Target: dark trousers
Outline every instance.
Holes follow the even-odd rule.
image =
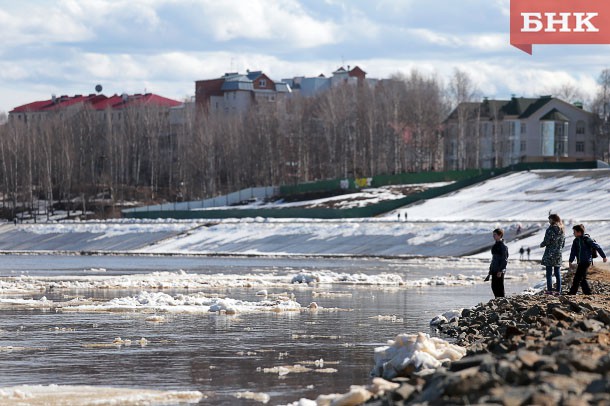
[[[492,273],[491,284],[492,290],[494,294],[495,297],[504,297],[505,295],[504,284],[504,273],[502,273],[500,277],[497,276],[497,272],[493,272],[495,273]]]
[[[574,295],[577,293],[579,286],[581,286],[584,294],[589,295],[591,294],[591,290],[586,279],[587,275],[587,271],[591,264],[583,261],[584,262],[579,263],[573,279],[572,285],[570,289],[569,294]]]

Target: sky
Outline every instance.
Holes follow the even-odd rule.
[[[34,101],[50,99],[52,95],[94,94],[95,85],[101,84],[105,95],[150,92],[179,100],[194,96],[195,80],[215,78],[232,71],[262,70],[275,80],[297,76],[329,75],[340,66],[361,66],[371,78],[384,78],[416,69],[428,75],[436,75],[446,83],[456,67],[470,74],[482,97],[501,98],[547,94],[565,84],[576,87],[586,94],[595,94],[598,74],[610,64],[609,45],[535,45],[531,56],[509,45],[509,0],[143,0],[0,0],[0,112],[7,112],[20,105]]]

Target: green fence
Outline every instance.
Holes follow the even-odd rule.
[[[413,173],[406,173],[391,175],[379,175],[371,178],[371,187],[377,187],[389,185],[408,184],[428,183],[456,181],[465,179],[480,175],[490,170],[465,170],[463,171],[429,172]],[[361,179],[347,179],[348,183],[347,187],[342,187],[341,183],[346,181],[339,179],[318,181],[294,185],[286,185],[280,187],[280,196],[286,196],[299,195],[311,193],[331,192],[341,190],[357,190],[361,188],[358,183],[366,177]]]
[[[551,169],[558,170],[593,169],[601,167],[603,163],[595,162],[568,162],[542,163],[521,163],[505,168],[489,170],[463,171],[471,175],[448,185],[434,188],[399,199],[384,201],[367,207],[344,209],[318,208],[284,208],[262,209],[191,210],[175,211],[144,211],[128,214],[127,217],[157,219],[155,218],[199,219],[252,218],[258,217],[277,218],[308,218],[329,219],[358,218],[373,217],[419,201],[438,197],[510,172],[517,172],[531,170]],[[405,178],[400,177],[404,175],[394,175],[391,179],[399,178],[399,184],[403,183],[403,179],[414,179],[409,177],[420,174],[404,174]],[[434,182],[434,176],[423,176],[419,179],[426,179],[425,182]],[[443,172],[436,176],[442,177],[451,172]],[[391,178],[379,177],[385,182]],[[417,183],[409,180],[410,183]],[[453,172],[457,176],[458,172]]]

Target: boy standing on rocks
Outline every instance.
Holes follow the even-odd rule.
[[[492,280],[491,286],[495,297],[505,297],[504,280],[504,275],[507,267],[508,249],[503,240],[503,235],[504,233],[502,229],[495,229],[493,232],[493,236],[495,243],[491,250],[492,254],[492,261],[490,265],[489,274],[485,280],[489,280],[490,276]]]
[[[569,260],[570,268],[575,258],[578,264],[574,277],[572,285],[569,292],[570,295],[574,295],[577,293],[579,285],[582,286],[583,293],[586,295],[591,295],[591,290],[586,279],[588,269],[591,265],[593,256],[592,250],[595,249],[603,259],[603,262],[607,262],[607,258],[601,247],[587,234],[585,234],[585,229],[584,225],[580,224],[573,227],[573,231],[575,238],[572,245]]]

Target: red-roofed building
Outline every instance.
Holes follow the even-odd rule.
[[[77,95],[71,96],[63,95],[58,97],[54,96],[48,100],[32,102],[15,108],[9,112],[9,120],[15,120],[25,123],[42,120],[50,114],[58,112],[69,115],[81,109],[89,109],[101,112],[126,110],[127,108],[152,107],[169,109],[181,105],[181,102],[150,93],[129,95],[127,94],[119,95],[115,95],[108,97],[102,94]]]

